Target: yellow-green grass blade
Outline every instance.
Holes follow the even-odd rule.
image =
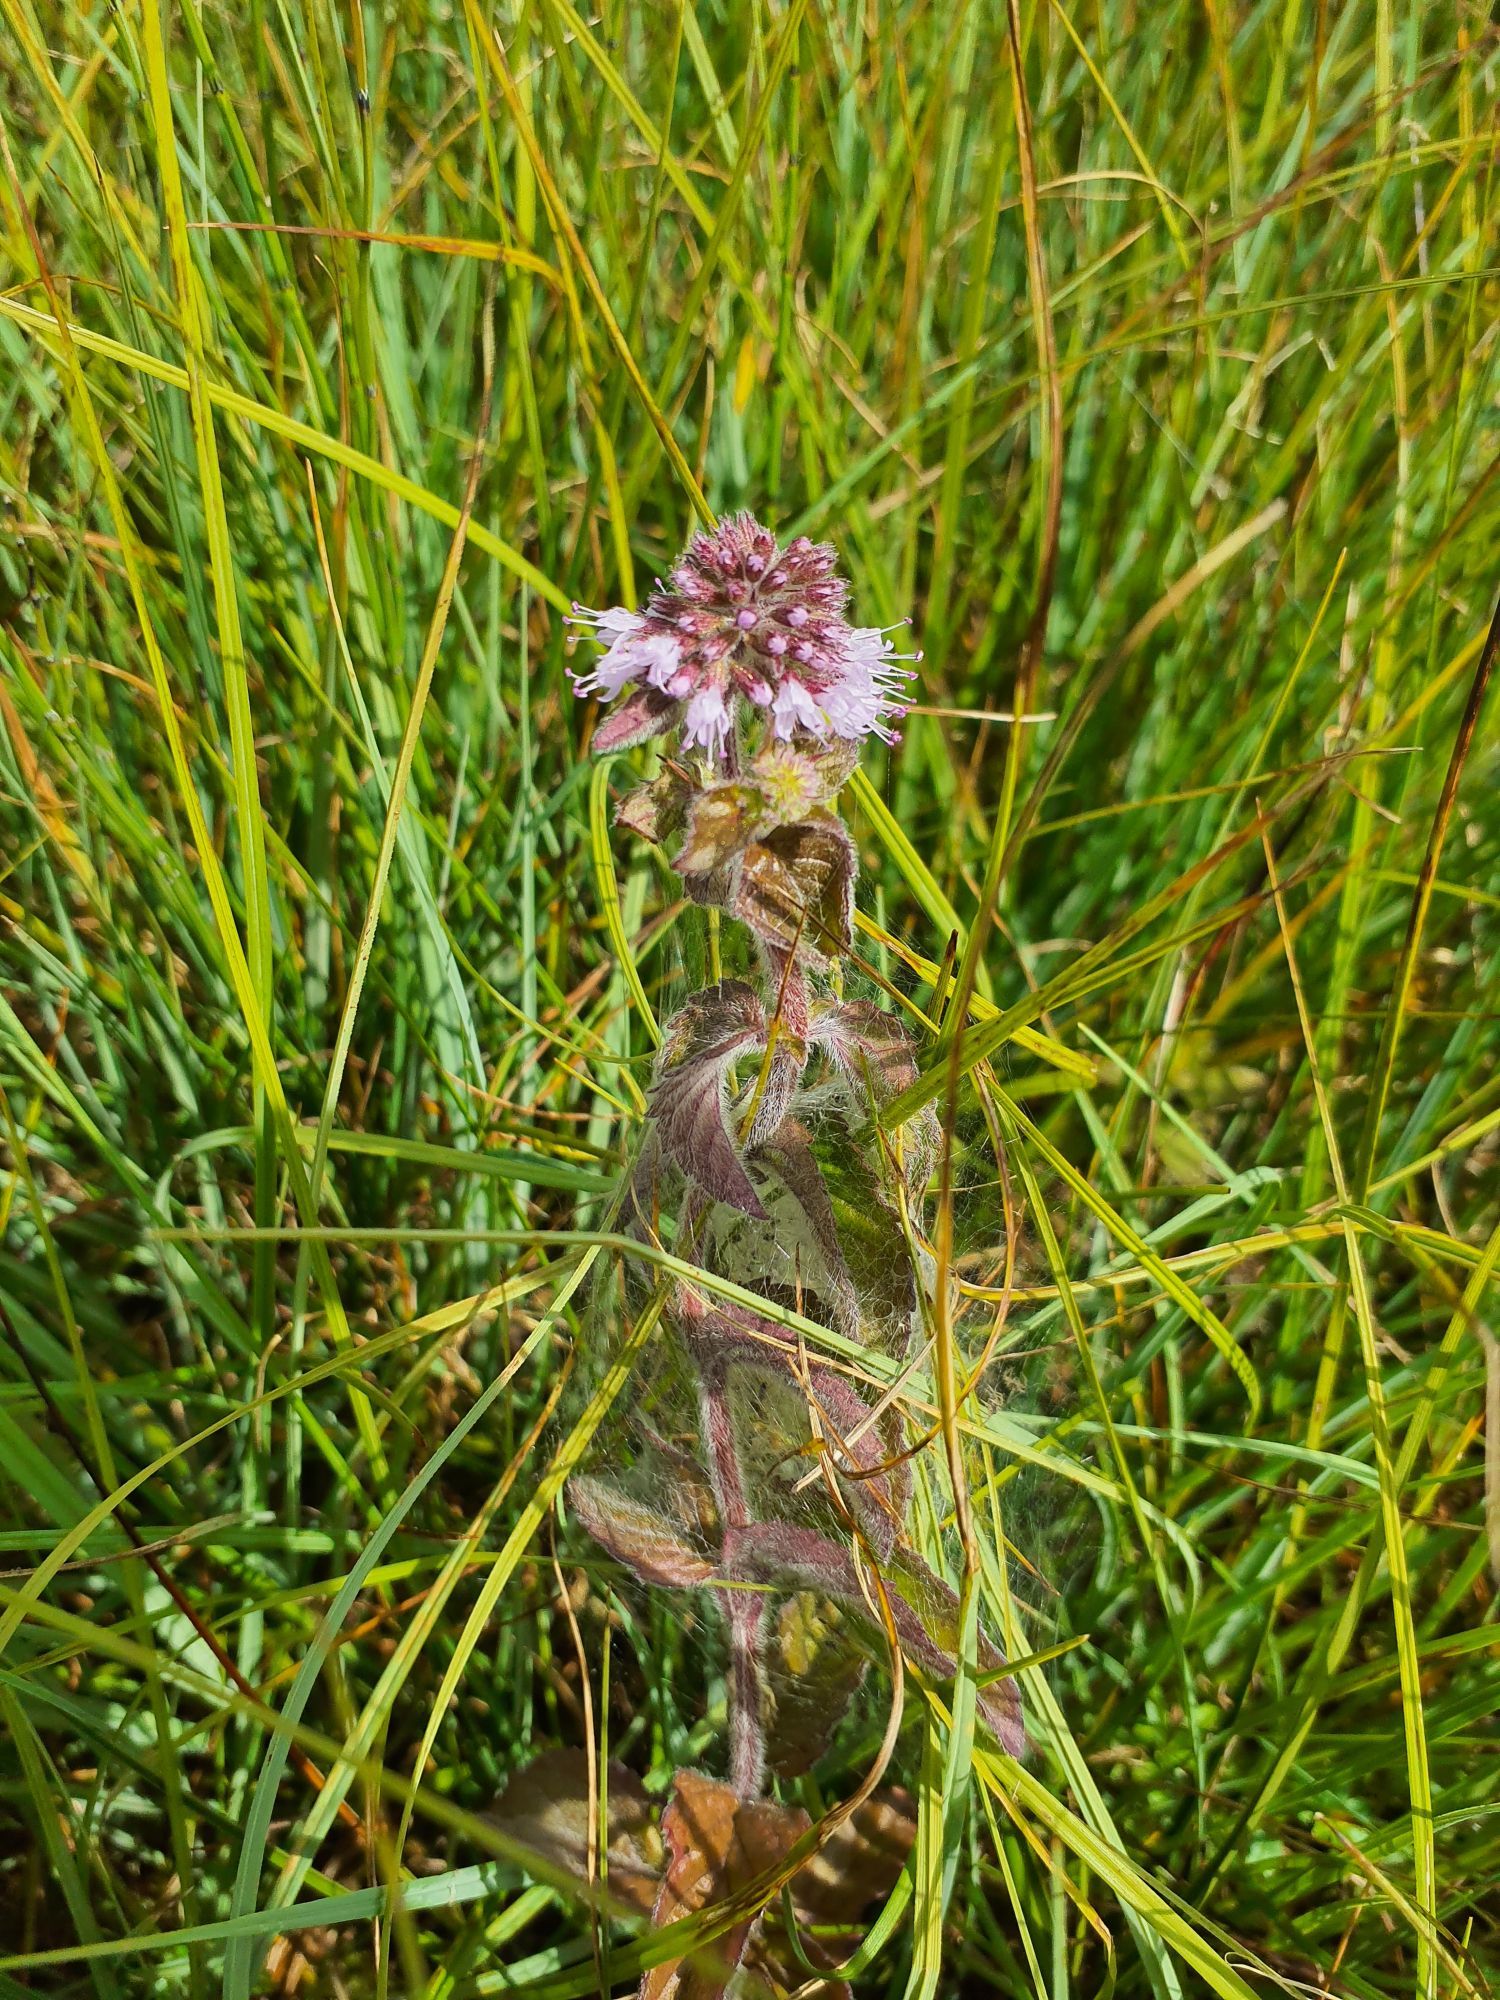
[[[339,438],[218,382],[204,384],[205,399],[215,408],[267,432],[271,436],[353,472],[373,486],[453,529],[459,525],[460,508]],[[81,353],[94,354],[183,391],[188,389],[187,370],[116,339],[55,315],[45,314],[12,298],[0,297],[0,315],[39,338],[65,328],[68,344]],[[469,538],[561,613],[570,609],[566,595],[532,563],[480,521],[470,523]]]

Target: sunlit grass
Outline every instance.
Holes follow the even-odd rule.
[[[657,1024],[733,949],[607,814],[625,770],[590,765],[565,670],[567,604],[635,602],[702,513],[736,507],[836,542],[868,623],[911,617],[925,656],[919,709],[845,796],[864,866],[858,951],[924,1038],[923,1071],[886,1123],[950,1094],[960,1359],[992,1365],[957,1415],[986,1623],[1022,1657],[1031,1758],[950,1754],[948,1689],[909,1673],[893,1765],[923,1824],[910,1866],[851,1972],[858,1994],[1009,1994],[1482,1993],[1500,1974],[1495,1267],[1500,1259],[1496,746],[1496,35],[1481,10],[1183,7],[623,6],[176,9],[3,0],[0,347],[0,1985],[6,1993],[597,1993],[597,1921],[564,1879],[529,1877],[487,1813],[510,1770],[557,1743],[622,1758],[658,1797],[678,1764],[723,1770],[724,1663],[711,1621],[643,1597],[553,1503],[614,1401],[650,1393],[653,1311],[609,1330],[587,1302],[621,1255],[609,1193],[636,1140]],[[785,1795],[817,1817],[862,1782],[886,1728],[891,1679],[880,1660],[857,1720]],[[775,1313],[935,1432],[938,1389],[782,1306]],[[940,1441],[923,1457],[913,1535],[941,1562],[950,1495]],[[607,1937],[613,1988],[629,1993],[662,1943],[627,1923]]]

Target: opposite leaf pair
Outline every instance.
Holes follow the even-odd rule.
[[[775,1143],[807,1082],[808,1059],[815,1051],[825,1059],[828,1074],[814,1081],[801,1107],[824,1118],[837,1115],[850,1144],[864,1138],[866,1154],[882,1144],[870,1121],[882,1106],[916,1077],[916,1063],[900,1026],[870,1003],[814,1000],[790,1019],[784,988],[776,993],[781,1010],[769,1013],[759,994],[744,980],[728,980],[694,995],[668,1022],[649,1101],[655,1141],[666,1161],[710,1197],[760,1219],[767,1212],[746,1168],[747,1157]],[[927,1106],[903,1136],[908,1194],[914,1200],[930,1175],[940,1136],[935,1114]],[[729,1088],[735,1064],[753,1061],[753,1087],[743,1097]]]

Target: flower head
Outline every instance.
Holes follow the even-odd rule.
[[[719,764],[728,753],[740,702],[766,714],[771,738],[858,741],[871,734],[894,741],[891,722],[904,712],[900,696],[911,674],[886,632],[850,626],[845,613],[848,590],[832,548],[798,536],[783,548],[750,514],[740,514],[693,538],[664,584],[659,583],[642,612],[574,610],[606,649],[589,672],[574,675],[577,694],[625,698],[595,733],[597,750],[619,749],[680,724],[683,744]]]

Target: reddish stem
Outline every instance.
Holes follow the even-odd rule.
[[[715,1593],[728,1630],[730,1661],[728,1700],[730,1735],[730,1783],[742,1800],[758,1798],[764,1783],[765,1745],[765,1682],[762,1647],[766,1605],[759,1591],[728,1587]],[[750,1516],[731,1412],[720,1379],[703,1372],[700,1362],[699,1400],[701,1428],[722,1529],[727,1539],[749,1524]]]
[[[794,952],[781,959],[776,956],[769,956],[769,968],[774,977],[773,1012],[783,1031],[805,1044],[809,1038],[811,994],[806,973]]]

